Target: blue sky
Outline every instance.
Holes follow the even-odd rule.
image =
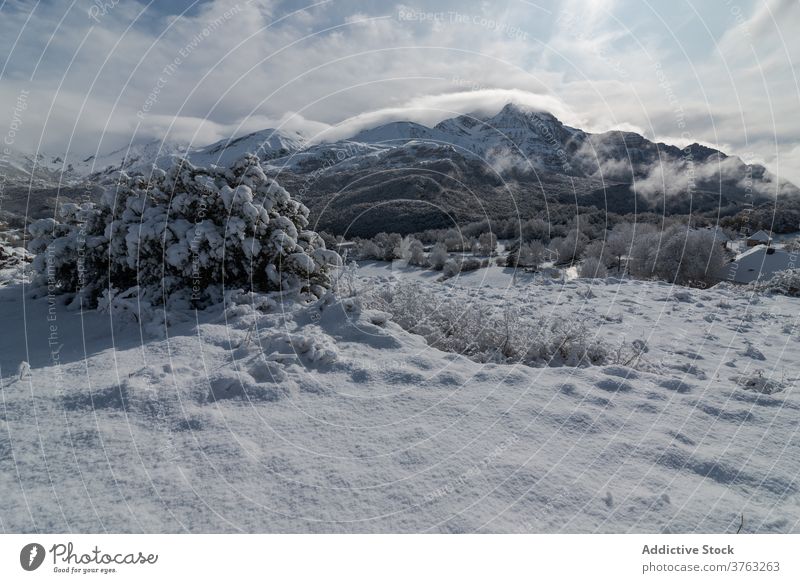
[[[566,122],[588,130],[631,129],[656,139],[681,144],[697,140],[766,164],[775,172],[800,183],[800,85],[798,81],[800,3],[793,0],[638,1],[494,2],[354,2],[189,1],[145,3],[77,0],[73,2],[11,1],[0,5],[0,93],[8,111],[23,98],[26,106],[13,145],[19,149],[69,152],[75,156],[107,151],[137,140],[166,137],[200,144],[273,125],[333,136],[394,119],[412,119],[428,124],[462,112],[491,111],[512,100],[551,111]]]

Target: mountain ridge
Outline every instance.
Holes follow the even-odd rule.
[[[552,114],[508,103],[493,115],[464,114],[445,119],[431,127],[407,120],[394,121],[356,132],[350,138],[318,143],[298,133],[270,128],[199,147],[155,140],[68,165],[60,156],[17,159],[14,168],[24,179],[26,164],[48,170],[36,187],[45,188],[49,179],[52,186],[112,180],[118,170],[147,172],[153,165],[165,167],[178,155],[197,165],[228,165],[246,153],[256,153],[267,171],[307,204],[321,227],[342,233],[379,207],[384,215],[401,206],[400,219],[390,221],[396,226],[414,205],[411,221],[433,227],[492,216],[539,216],[551,204],[592,207],[615,213],[652,212],[671,214],[717,211],[721,217],[782,196],[800,197],[800,189],[787,181],[779,180],[760,164],[746,164],[738,157],[698,143],[682,147],[653,141],[634,132],[614,130],[595,134],[565,124]],[[367,235],[375,229],[366,226],[355,230]]]

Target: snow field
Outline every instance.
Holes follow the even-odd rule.
[[[161,339],[145,336],[136,325],[93,311],[80,314],[58,304],[52,321],[47,298],[29,299],[19,282],[0,288],[0,314],[7,330],[0,338],[2,389],[0,432],[0,526],[4,531],[215,532],[735,532],[744,514],[744,532],[796,532],[800,523],[797,378],[800,374],[796,298],[751,295],[740,288],[693,290],[652,282],[581,280],[547,283],[494,266],[438,283],[425,272],[373,263],[356,272],[355,297],[325,298],[312,305],[264,302],[262,295],[240,295],[227,305],[184,315]],[[415,280],[432,303],[478,301],[498,311],[512,304],[524,318],[583,317],[593,337],[608,346],[641,338],[649,348],[634,369],[616,364],[574,367],[481,362],[429,347],[422,337],[405,332],[384,312],[363,308],[360,299],[371,288],[399,286]],[[759,373],[780,388],[765,395],[743,381]],[[30,374],[18,374],[21,361],[30,363]],[[58,353],[50,343],[55,323]]]

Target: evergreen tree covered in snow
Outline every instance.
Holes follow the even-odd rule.
[[[88,305],[111,301],[112,297],[135,298],[154,306],[167,302],[201,305],[221,298],[223,288],[240,288],[257,291],[293,290],[320,296],[330,285],[330,268],[341,261],[337,253],[327,249],[320,235],[308,229],[308,209],[264,173],[256,156],[245,156],[230,169],[218,167],[197,168],[182,159],[166,172],[155,168],[149,176],[121,174],[115,186],[106,190],[100,204],[62,205],[62,220],[44,219],[31,224],[31,251],[38,254],[33,265],[40,281],[61,292],[73,292]]]

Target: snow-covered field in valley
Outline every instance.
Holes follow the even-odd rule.
[[[370,262],[351,275],[350,290],[309,305],[267,302],[264,295],[244,295],[200,313],[187,312],[159,338],[94,310],[80,313],[30,297],[19,279],[0,288],[2,398],[0,404],[0,524],[2,531],[145,532],[737,532],[773,532],[800,532],[800,398],[796,389],[800,371],[799,298],[753,294],[744,288],[689,289],[655,282],[580,279],[551,282],[492,266],[439,283],[437,273]],[[585,339],[598,352],[597,363],[569,367],[569,353],[549,363],[472,350],[467,356],[430,347],[427,339],[402,329],[394,317],[376,309],[376,296],[403,289],[418,294],[422,307],[462,306],[466,318],[480,305],[501,315],[485,321],[494,327],[511,306],[518,327],[536,336],[557,321],[580,322]]]

